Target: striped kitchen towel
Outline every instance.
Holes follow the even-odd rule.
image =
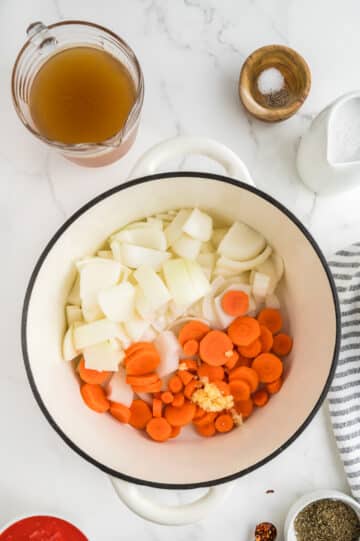
[[[331,259],[329,263],[337,288],[340,303],[342,328],[341,343],[338,366],[328,397],[329,407],[332,424],[337,444],[352,493],[355,498],[360,502],[360,243],[356,243],[346,249],[339,251]]]

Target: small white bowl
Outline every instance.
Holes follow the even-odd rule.
[[[319,490],[306,494],[294,503],[290,509],[286,518],[284,528],[284,541],[297,541],[294,525],[295,520],[298,514],[308,505],[316,501],[324,499],[332,499],[341,501],[350,506],[357,514],[360,519],[360,506],[353,498],[342,492],[334,490]]]

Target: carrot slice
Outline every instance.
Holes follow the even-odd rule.
[[[83,382],[91,384],[97,384],[102,385],[113,373],[109,371],[99,371],[91,369],[87,369],[85,366],[85,361],[82,357],[78,364],[77,369],[80,377]]]
[[[274,335],[272,350],[275,354],[281,356],[285,356],[289,354],[292,348],[293,344],[293,339],[289,336],[286,334],[282,333],[275,336]]]
[[[199,406],[197,406],[197,408],[193,420],[194,418],[194,421],[201,418],[202,417],[206,414],[206,411],[204,410]]]
[[[168,387],[170,391],[174,394],[179,393],[183,388],[183,384],[179,376],[177,375],[175,375],[171,377],[168,383]]]
[[[236,317],[245,315],[249,309],[249,297],[244,291],[228,290],[223,296],[221,300],[222,307],[225,312],[230,315]]]
[[[81,386],[81,394],[84,401],[87,406],[94,411],[100,413],[104,413],[110,409],[110,403],[106,396],[104,391],[102,387],[97,384],[92,384],[86,383]]]
[[[225,364],[226,367],[230,370],[232,370],[236,365],[239,359],[239,354],[238,352],[234,350],[231,357],[230,356],[228,360]]]
[[[228,396],[231,394],[230,385],[225,382],[221,380],[214,380],[214,382],[213,382],[224,396]]]
[[[180,362],[180,364],[182,364],[186,365],[188,371],[192,372],[196,372],[198,368],[198,364],[196,360],[192,359],[182,359]]]
[[[126,379],[126,383],[130,385],[141,386],[146,386],[156,382],[160,379],[157,373],[153,373],[148,375],[140,376],[127,376]]]
[[[235,410],[245,418],[249,417],[253,411],[254,406],[253,402],[251,398],[248,399],[235,402]]]
[[[194,339],[189,339],[191,340],[186,341],[183,346],[183,350],[185,354],[186,355],[193,356],[197,354],[199,349],[199,343],[198,341]]]
[[[266,384],[266,390],[267,390],[269,394],[275,394],[279,392],[282,386],[283,382],[281,378],[278,378],[280,379],[274,381],[274,382]]]
[[[283,370],[283,365],[280,359],[276,356],[270,353],[262,353],[254,360],[252,364],[252,368],[256,371],[259,377],[260,382],[265,383],[271,383],[280,378],[282,374]]]
[[[199,434],[200,435],[204,437],[211,437],[215,435],[216,431],[215,424],[213,423],[209,423],[209,424],[202,426],[196,426],[196,429]]]
[[[216,418],[215,425],[216,430],[221,433],[225,433],[231,431],[234,425],[234,422],[232,416],[228,414],[221,414]]]
[[[236,380],[231,381],[229,385],[230,385],[230,392],[232,396],[233,396],[235,401],[246,400],[250,399],[251,389],[249,383],[243,380],[239,379],[234,379]]]
[[[174,395],[173,394],[171,391],[165,391],[161,393],[161,399],[164,404],[169,404],[173,402]]]
[[[270,351],[272,347],[273,343],[273,336],[270,330],[265,326],[264,325],[260,325],[260,331],[261,333],[259,339],[261,343],[262,347],[262,352],[265,353]]]
[[[229,377],[229,381],[238,380],[242,380],[246,382],[250,385],[251,392],[255,392],[257,390],[259,383],[259,378],[257,373],[254,369],[244,366],[242,366],[237,368],[230,372]]]
[[[168,422],[173,426],[184,426],[192,421],[196,411],[196,406],[191,402],[186,402],[180,407],[175,407],[171,405],[165,408],[165,417]]]
[[[197,380],[193,379],[185,386],[184,392],[184,396],[190,400],[192,396],[192,395],[197,388],[199,384]]]
[[[148,374],[155,371],[160,363],[160,358],[159,354],[155,351],[144,350],[140,350],[132,355],[126,359],[126,369],[127,375],[134,376],[140,376]]]
[[[236,368],[243,366],[250,367],[252,362],[252,360],[243,356],[240,354],[239,353],[239,358],[237,363]],[[239,345],[238,349],[239,351],[239,347],[240,347]]]
[[[244,316],[245,317],[240,317],[234,320],[229,327],[228,334],[233,343],[239,346],[248,346],[257,339],[260,335],[260,327],[259,322],[255,319],[250,317]]]
[[[222,380],[224,377],[224,370],[222,366],[211,366],[207,364],[203,363],[198,369],[198,375],[200,378],[204,378],[204,377],[208,378],[209,382],[211,382],[215,380]]]
[[[154,398],[153,400],[152,407],[152,411],[153,417],[155,417],[157,418],[162,416],[162,408],[163,404],[162,400]]]
[[[175,438],[179,435],[181,431],[181,427],[179,426],[175,426],[177,427],[172,426],[171,429],[171,433],[170,438]]]
[[[274,334],[278,333],[281,329],[283,324],[281,313],[277,309],[269,308],[265,308],[259,313],[257,318],[260,324],[265,326]]]
[[[178,376],[181,380],[184,385],[186,385],[192,380],[194,376],[189,372],[185,370],[179,370],[177,373]]]
[[[269,394],[264,390],[258,390],[253,396],[253,400],[255,405],[259,407],[262,407],[266,405],[269,399]]]
[[[184,405],[185,399],[184,394],[180,392],[180,393],[175,394],[174,399],[173,397],[172,405],[175,407],[180,407]]]
[[[157,393],[161,391],[162,387],[162,382],[159,378],[156,382],[148,385],[141,386],[137,386],[133,385],[132,388],[135,393]]]
[[[159,418],[154,418],[149,421],[146,426],[146,431],[151,438],[155,441],[160,442],[164,442],[171,437],[172,432],[172,428],[166,419],[161,417],[157,417]]]
[[[212,366],[220,366],[225,364],[232,355],[233,349],[233,345],[228,335],[222,331],[216,330],[212,330],[200,341],[200,357],[203,361]]]
[[[131,413],[130,409],[121,403],[111,402],[110,409],[110,414],[119,421],[123,423],[128,423],[130,419]]]
[[[262,350],[262,345],[260,339],[256,339],[254,342],[247,346],[239,346],[239,353],[243,356],[249,358],[254,358],[260,354]]]
[[[182,347],[187,341],[188,341],[193,339],[199,341],[208,333],[210,329],[209,326],[200,321],[193,320],[185,324],[180,331],[178,337],[179,342]]]
[[[149,405],[144,401],[139,399],[135,399],[131,404],[130,408],[131,416],[130,414],[129,424],[135,428],[140,429],[144,429],[149,421],[152,419],[152,414]]]
[[[126,358],[137,352],[141,350],[147,350],[147,349],[151,350],[155,350],[155,346],[150,342],[133,342],[125,351]]]
[[[201,417],[196,419],[194,418],[193,420],[193,424],[197,426],[205,426],[213,422],[216,418],[217,417],[217,413],[213,412],[207,412]]]

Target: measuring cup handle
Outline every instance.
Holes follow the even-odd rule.
[[[228,483],[225,485],[220,485],[207,489],[206,493],[193,502],[176,506],[161,505],[140,492],[139,488],[135,485],[116,478],[110,477],[113,486],[118,496],[127,507],[139,516],[148,521],[163,525],[175,525],[177,526],[189,524],[200,521],[224,500],[233,488],[233,483]]]
[[[135,178],[152,174],[159,170],[160,165],[168,160],[192,154],[197,154],[209,157],[223,166],[228,176],[235,178],[253,186],[254,183],[247,167],[244,163],[234,152],[224,145],[212,139],[200,137],[179,136],[159,143],[150,148],[139,160],[131,172],[130,177]]]

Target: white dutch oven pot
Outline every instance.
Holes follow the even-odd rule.
[[[71,448],[88,461],[110,475],[118,495],[127,506],[145,519],[164,524],[180,525],[200,520],[226,495],[233,480],[259,467],[272,459],[294,441],[309,423],[325,398],[335,367],[339,341],[339,312],[334,284],[320,249],[301,223],[277,201],[255,188],[246,167],[232,151],[215,141],[195,138],[175,138],[156,146],[145,154],[133,171],[134,179],[99,196],[77,211],[60,229],[45,248],[33,272],[26,295],[22,323],[22,343],[26,369],[33,392],[42,411],[52,426]],[[64,306],[66,297],[74,277],[74,260],[94,252],[113,231],[134,220],[169,209],[197,206],[222,219],[243,221],[262,233],[284,259],[286,271],[281,294],[284,312],[288,314],[291,333],[295,339],[293,352],[286,362],[285,383],[280,393],[272,398],[270,407],[259,410],[239,429],[220,437],[204,439],[185,429],[178,440],[157,445],[129,426],[121,425],[108,415],[97,415],[83,404],[72,366],[61,359],[61,344],[65,327]],[[151,174],[167,159],[190,153],[203,154],[222,164],[228,176],[191,172]],[[163,506],[144,496],[136,484],[168,489],[187,489],[207,487],[206,493],[197,501],[177,507]]]

